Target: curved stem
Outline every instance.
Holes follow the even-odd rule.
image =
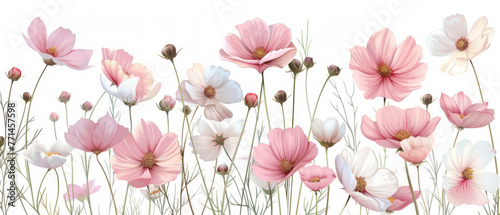
[[[349,195],[344,206],[339,215],[341,215],[344,210],[346,207],[351,197],[350,195]]]
[[[36,203],[32,204],[35,206],[36,206],[37,210],[38,213],[39,207],[39,196],[42,185],[48,173],[51,169],[48,169],[44,175],[39,186],[37,194]]]
[[[311,123],[308,134],[308,140],[309,138],[311,133],[313,120],[314,120],[317,109],[321,96],[326,85],[327,84],[330,77],[329,75],[328,77],[325,81],[322,87],[315,106],[312,117],[310,121],[310,125]]]
[[[240,134],[240,136],[234,152],[231,161],[231,163],[228,169],[228,174],[230,177],[232,168],[233,167],[235,158],[240,145],[243,134],[245,129],[249,114],[251,108],[249,106],[247,112],[245,119],[242,130]],[[226,192],[228,181],[228,179],[226,179],[224,185],[224,189],[222,199],[222,209],[224,212],[224,203]],[[228,176],[227,178],[229,178]]]
[[[418,207],[414,193],[413,188],[409,174],[407,162],[405,160],[405,168],[407,176],[408,181],[412,196],[413,200],[413,205],[414,203],[416,213],[417,215],[419,214]]]
[[[118,210],[117,209],[114,195],[111,184],[107,175],[103,167],[98,158],[98,153],[96,156],[96,159],[98,163],[102,170],[108,184],[110,190],[110,194],[111,194],[116,215],[118,214]]]
[[[296,211],[296,215],[298,214],[299,208],[300,199],[302,187],[303,183],[301,182],[299,190],[299,193],[297,199]]]
[[[58,173],[56,169],[54,169],[55,173],[56,173],[57,181],[57,193],[56,200],[54,204],[54,210],[53,214],[56,214],[57,205],[59,196],[59,177]]]
[[[268,181],[268,185],[270,192],[270,201],[271,211],[271,215],[273,214],[273,208],[272,193],[273,193],[271,189],[270,183]]]
[[[91,113],[89,117],[89,119],[91,119],[94,112],[94,111],[102,98],[105,94],[106,92],[104,91],[99,98],[93,107]]]
[[[65,110],[66,118],[67,130],[69,130],[68,115],[67,102],[63,103],[65,104]]]
[[[295,110],[295,101],[296,97],[295,93],[296,85],[296,75],[294,75],[293,78],[293,93],[292,97],[293,95],[292,111],[292,129],[294,126],[294,122],[295,114],[294,116]]]
[[[32,103],[33,103],[33,99],[35,98],[35,93],[38,85],[41,79],[41,78],[46,70],[46,68],[49,66],[47,65],[46,65],[40,75],[33,90],[32,95],[32,100],[29,105],[27,115],[25,129],[25,149],[27,149],[28,139],[28,128],[30,112]]]
[[[205,201],[203,209],[201,215],[203,215],[204,212],[206,208],[206,205],[209,199],[211,192],[213,189],[213,187],[215,179],[217,164],[218,163],[216,159],[215,165],[214,172],[211,185],[210,184],[210,189],[208,193],[207,192],[207,197]]]
[[[327,199],[325,211],[325,214],[328,214],[329,202],[330,195],[329,197],[330,189],[330,184],[327,189]],[[329,169],[328,154],[328,149],[329,148],[325,147],[326,159],[327,166]]]
[[[424,207],[425,212],[424,210],[424,212],[427,214],[429,214],[424,198],[424,194],[421,188],[420,181],[420,177],[419,166],[417,166],[418,183],[420,194],[421,192],[421,197]]]
[[[458,138],[458,136],[460,132],[460,130],[458,130],[453,144],[453,148],[454,148]]]
[[[261,85],[264,97],[264,101],[265,105],[266,113],[269,129],[270,130],[271,130],[271,126],[270,122],[269,113],[267,105],[266,93],[265,88],[264,73],[260,73],[262,74],[262,83]]]

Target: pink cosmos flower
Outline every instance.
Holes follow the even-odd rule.
[[[461,91],[453,96],[452,98],[447,95],[443,93],[441,94],[440,105],[449,121],[459,128],[477,128],[485,126],[492,122],[494,119],[494,109],[487,109],[489,102],[472,104],[470,98]]]
[[[289,128],[285,130],[278,128],[273,129],[268,133],[269,144],[259,144],[254,150],[253,157],[257,163],[252,166],[252,168],[257,177],[263,180],[273,182],[280,182],[291,176],[296,172],[309,163],[317,156],[318,152],[317,145],[309,141],[303,131],[298,125],[294,128]]]
[[[443,188],[447,190],[446,197],[451,204],[458,205],[466,204],[469,205],[483,205],[488,203],[489,201],[484,191],[491,193],[495,193],[499,187],[499,179],[498,175],[483,170],[493,159],[496,153],[495,151],[488,142],[480,141],[473,145],[469,140],[466,139],[456,144],[456,147],[450,149],[447,153],[443,155],[443,163],[448,171],[446,175],[443,176]]]
[[[86,183],[81,186],[72,184],[68,184],[68,192],[63,194],[63,196],[66,201],[71,201],[69,200],[75,199],[79,200],[81,202],[85,201],[87,197],[87,191],[89,196],[94,193],[100,190],[100,186],[95,186],[95,179],[90,180],[87,185],[87,183]],[[89,190],[91,191],[89,193],[88,189]]]
[[[134,128],[133,134],[130,133],[124,141],[112,148],[116,156],[111,158],[111,165],[118,179],[125,180],[133,187],[140,188],[151,184],[156,185],[165,184],[174,180],[181,170],[181,158],[180,149],[176,134],[170,133],[163,135],[155,124],[142,119]]]
[[[401,44],[397,47],[395,36],[389,29],[386,28],[373,34],[370,38],[366,47],[355,46],[351,50],[351,58],[349,67],[353,71],[353,77],[357,85],[361,90],[365,91],[364,96],[367,99],[373,99],[377,97],[389,98],[395,101],[400,102],[409,95],[412,91],[421,88],[420,83],[425,79],[425,75],[428,67],[426,63],[420,62],[423,56],[421,47],[415,43],[414,38],[410,36]]]
[[[88,64],[93,52],[92,50],[77,49],[73,49],[75,42],[75,34],[73,34],[71,30],[60,27],[57,29],[47,38],[46,26],[38,16],[31,23],[28,29],[29,39],[23,32],[23,37],[27,43],[33,50],[37,51],[44,60],[47,65],[65,65],[76,70],[84,70],[90,67]]]
[[[97,154],[97,155],[104,151],[106,151],[117,144],[124,140],[129,134],[128,129],[120,125],[107,113],[106,115],[102,117],[95,123],[91,120],[82,118],[74,125],[70,126],[69,131],[65,134],[65,138],[68,144],[73,147],[87,152],[91,152]]]
[[[434,145],[434,135],[430,135],[429,137],[411,137],[400,142],[403,151],[398,153],[403,159],[416,165],[417,165],[424,161],[428,155],[431,151]]]
[[[337,177],[333,170],[327,167],[321,167],[317,165],[311,165],[313,166],[308,166],[303,168],[299,171],[300,177],[302,181],[307,187],[316,192],[329,186],[336,178]]]
[[[335,162],[338,177],[343,186],[345,191],[358,203],[362,206],[375,211],[384,212],[390,205],[389,197],[390,197],[395,193],[398,188],[398,184],[397,177],[390,170],[383,168],[378,168],[378,161],[374,151],[370,148],[363,148],[352,154],[345,149],[337,156]]]
[[[387,211],[399,211],[407,207],[408,205],[413,203],[413,200],[411,192],[409,186],[402,186],[398,188],[398,189],[392,196],[388,198],[391,203],[391,204],[387,209]],[[419,198],[421,193],[420,191],[414,191],[415,199]]]
[[[384,147],[393,148],[401,148],[400,140],[401,141],[410,137],[427,137],[433,133],[440,120],[440,117],[435,117],[430,120],[430,114],[426,111],[419,107],[411,108],[404,110],[395,106],[385,106],[376,111],[376,121],[373,121],[366,115],[362,117],[361,131],[365,137]]]
[[[255,68],[259,73],[263,73],[268,67],[277,67],[282,68],[291,62],[297,51],[293,43],[290,29],[283,24],[279,23],[268,26],[265,21],[259,18],[255,18],[255,19],[236,26],[241,38],[234,34],[228,34],[225,38],[225,47],[219,51],[222,60],[230,61],[243,68]]]

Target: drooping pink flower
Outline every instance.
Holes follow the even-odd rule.
[[[399,211],[407,207],[408,205],[413,203],[413,200],[411,192],[409,186],[402,186],[398,188],[398,189],[392,196],[388,198],[391,203],[391,204],[387,209],[387,211]],[[420,191],[414,191],[415,199],[419,198],[421,193]]]
[[[68,144],[73,147],[87,152],[91,152],[98,155],[102,152],[107,150],[124,140],[129,134],[128,129],[118,124],[108,113],[102,117],[95,123],[91,120],[82,118],[74,125],[70,126],[69,131],[65,134],[65,138]]]
[[[356,46],[351,49],[351,58],[349,67],[353,72],[353,77],[357,85],[364,93],[365,99],[373,99],[377,97],[382,97],[391,99],[397,102],[401,101],[409,95],[412,91],[420,88],[428,67],[426,63],[420,62],[423,56],[421,47],[415,43],[414,38],[410,36],[402,43],[398,47],[393,32],[386,28],[373,34],[370,38],[366,47]]]
[[[255,68],[259,73],[263,73],[268,67],[277,67],[282,68],[291,62],[297,51],[293,43],[290,29],[283,24],[279,23],[268,26],[265,21],[259,18],[255,18],[255,19],[236,26],[237,30],[239,31],[240,37],[234,34],[228,34],[225,38],[226,46],[219,51],[222,60],[230,61],[243,68]]]
[[[484,191],[494,194],[499,189],[499,175],[482,170],[494,159],[496,152],[488,142],[480,141],[473,145],[469,140],[466,139],[456,144],[456,147],[450,149],[447,153],[443,155],[443,162],[448,172],[443,177],[443,189],[447,190],[446,197],[451,204],[458,205],[466,204],[469,205],[483,205],[489,202],[488,198]]]
[[[64,200],[69,201],[73,199],[76,199],[82,202],[87,199],[87,191],[89,196],[94,193],[100,190],[100,186],[95,186],[95,179],[90,180],[87,185],[87,183],[86,183],[81,186],[73,184],[68,184],[68,192],[63,194]]]
[[[308,141],[307,137],[299,126],[294,127],[296,128],[289,128],[285,130],[278,128],[273,129],[268,133],[269,144],[259,144],[254,150],[253,157],[257,163],[252,166],[254,173],[262,180],[273,182],[280,182],[291,176],[314,159],[318,153],[317,145],[312,142]]]
[[[111,165],[118,179],[125,180],[133,187],[140,188],[151,184],[156,185],[165,184],[174,180],[181,170],[181,158],[180,149],[176,134],[170,133],[163,135],[155,124],[142,119],[134,128],[133,134],[130,133],[126,139],[121,143],[112,148],[115,156],[111,158]]]
[[[84,70],[90,67],[88,64],[93,52],[92,50],[77,49],[73,49],[75,42],[75,34],[73,34],[71,30],[60,27],[57,29],[47,38],[46,26],[38,16],[31,23],[28,29],[29,38],[23,32],[23,37],[27,43],[33,50],[37,51],[44,60],[47,65],[65,65],[76,70]]]
[[[361,131],[365,137],[384,147],[393,148],[401,148],[400,140],[401,141],[410,137],[427,137],[433,133],[440,120],[440,117],[435,117],[430,120],[430,114],[426,111],[419,107],[410,108],[405,110],[392,105],[390,106],[383,107],[376,111],[376,121],[373,121],[366,115],[362,117]]]
[[[494,109],[487,109],[489,102],[472,104],[470,98],[461,91],[452,97],[450,97],[443,93],[441,94],[440,105],[449,121],[453,124],[459,128],[477,128],[485,126],[492,122],[494,119]]]
[[[399,152],[400,157],[407,161],[417,165],[424,161],[428,155],[431,151],[434,145],[434,135],[430,135],[429,137],[411,137],[400,142],[403,151]]]
[[[317,165],[311,165],[313,166],[308,166],[303,168],[299,171],[300,177],[303,183],[311,190],[316,192],[323,189],[327,187],[336,179],[336,175],[333,170],[327,167],[321,167]]]

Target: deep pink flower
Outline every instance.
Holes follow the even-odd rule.
[[[370,38],[366,47],[356,46],[350,50],[351,52],[350,69],[353,70],[353,77],[357,85],[361,90],[365,91],[364,96],[367,99],[373,99],[377,97],[382,97],[391,99],[398,102],[402,101],[405,98],[413,91],[421,87],[420,83],[425,79],[425,75],[428,67],[426,63],[420,62],[423,56],[421,47],[415,43],[414,38],[410,36],[402,43],[398,47],[393,32],[386,28],[373,34]]]
[[[321,167],[317,165],[311,165],[313,166],[308,166],[303,168],[299,171],[300,177],[302,181],[307,187],[316,192],[329,186],[336,178],[337,177],[333,170],[327,167]]]
[[[413,203],[413,200],[411,192],[409,186],[402,186],[398,188],[398,190],[390,197],[389,198],[389,202],[390,200],[391,204],[387,209],[387,211],[399,211],[405,208],[410,204]],[[414,191],[415,198],[418,199],[420,196],[421,192],[419,191]]]
[[[250,107],[254,107],[258,106],[258,96],[254,93],[249,93],[245,96],[244,101],[246,106]]]
[[[361,131],[365,137],[384,147],[393,148],[401,148],[400,140],[401,141],[410,137],[427,137],[433,133],[440,120],[440,117],[435,117],[430,120],[430,114],[426,111],[419,107],[411,108],[404,110],[395,106],[385,106],[376,111],[376,121],[373,121],[366,115],[362,117]]]
[[[463,93],[464,92],[460,92],[456,94],[451,98],[447,95],[443,93],[441,94],[440,105],[449,121],[455,125],[460,128],[477,128],[485,126],[492,122],[494,119],[494,109],[487,109],[489,102],[472,104],[470,98]]]
[[[255,68],[259,73],[263,73],[268,67],[278,67],[282,68],[291,62],[297,51],[293,43],[290,29],[283,24],[279,23],[268,26],[265,21],[259,18],[255,18],[255,19],[236,26],[241,38],[234,34],[228,34],[225,38],[225,47],[219,51],[222,60],[230,61],[244,68]]]
[[[400,142],[403,151],[399,152],[400,157],[407,161],[417,165],[424,161],[428,155],[431,151],[434,145],[434,135],[430,135],[429,137],[411,137]]]
[[[98,154],[109,149],[124,140],[129,134],[128,129],[120,125],[107,113],[107,114],[99,119],[97,123],[95,123],[91,120],[82,118],[74,125],[70,126],[69,131],[65,134],[65,138],[68,144],[73,147],[84,151],[93,153]]]
[[[181,158],[180,149],[176,134],[170,133],[163,135],[155,124],[142,119],[135,127],[133,133],[128,136],[121,144],[116,145],[113,149],[115,156],[111,158],[111,165],[118,179],[125,180],[133,187],[140,188],[151,184],[158,185],[162,185],[174,180],[181,170]]]
[[[7,74],[7,77],[13,81],[18,81],[20,78],[22,74],[21,70],[19,69],[20,68],[14,67],[10,69]]]
[[[37,51],[44,60],[47,65],[65,65],[76,70],[83,70],[89,68],[88,64],[93,52],[92,50],[77,49],[73,49],[75,42],[75,34],[73,34],[71,30],[60,27],[57,29],[47,38],[46,26],[38,16],[31,23],[28,29],[29,38],[23,33],[24,38],[27,43],[33,50]]]
[[[68,184],[68,192],[63,194],[64,200],[69,201],[73,199],[76,199],[82,202],[87,199],[87,191],[89,196],[94,193],[100,190],[100,186],[95,186],[95,179],[90,180],[87,185],[87,183],[86,183],[81,186],[73,184]]]
[[[298,125],[294,128],[289,128],[285,130],[278,128],[273,129],[268,133],[269,144],[259,144],[254,150],[253,157],[257,163],[252,166],[253,170],[257,177],[263,180],[273,182],[280,182],[291,176],[314,159],[318,153],[318,150],[315,143],[309,141],[303,131]]]

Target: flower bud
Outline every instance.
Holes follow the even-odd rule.
[[[0,136],[0,147],[4,145],[5,141],[5,138],[2,136]]]
[[[314,66],[315,63],[314,62],[312,57],[306,57],[304,60],[304,66],[308,69]]]
[[[71,97],[71,94],[66,91],[62,91],[62,92],[58,98],[59,101],[63,103],[65,103],[69,101]]]
[[[226,175],[228,171],[228,166],[226,164],[222,164],[218,166],[217,169],[217,173],[224,176],[225,175]]]
[[[32,99],[32,97],[30,93],[28,92],[24,92],[22,97],[25,102],[30,102]]]
[[[341,70],[338,66],[334,65],[330,65],[327,69],[329,74],[329,76],[338,76],[340,74]]]
[[[189,115],[191,112],[191,108],[189,106],[185,105],[181,110],[185,115]]]
[[[172,60],[176,57],[178,52],[176,51],[176,47],[172,44],[167,44],[166,46],[162,48],[161,53],[164,58],[168,60]]]
[[[287,101],[287,100],[289,96],[287,96],[286,92],[282,90],[279,90],[276,94],[275,92],[274,98],[273,100],[281,104]]]
[[[297,59],[293,59],[288,65],[290,70],[295,74],[295,75],[303,71],[302,65],[301,61]]]
[[[22,74],[21,70],[16,67],[14,67],[8,71],[7,76],[7,77],[13,81],[18,81],[20,78]]]
[[[172,96],[166,95],[165,95],[163,99],[159,101],[158,106],[158,108],[162,111],[168,112],[171,111],[174,107],[176,103],[176,100],[171,97]]]
[[[430,94],[425,94],[425,95],[421,97],[421,101],[424,105],[428,106],[429,105],[434,101],[432,95]]]
[[[91,110],[93,106],[89,101],[87,101],[81,105],[81,109],[85,111],[86,112]]]
[[[59,115],[57,113],[53,112],[52,112],[49,117],[50,121],[54,122],[58,121],[59,117]]]
[[[254,93],[248,93],[245,97],[245,105],[250,108],[252,107],[256,107],[258,104],[258,96]]]

